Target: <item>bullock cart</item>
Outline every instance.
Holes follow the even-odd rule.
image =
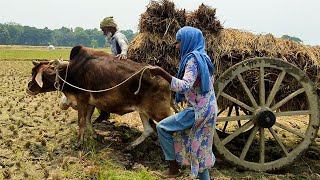
[[[215,90],[219,108],[217,123],[217,127],[215,131],[214,142],[215,149],[228,161],[242,168],[260,171],[270,171],[282,168],[290,164],[302,154],[306,150],[316,137],[319,128],[320,118],[319,98],[314,84],[301,69],[286,61],[274,58],[260,58],[248,59],[235,64],[219,76],[215,83]]]

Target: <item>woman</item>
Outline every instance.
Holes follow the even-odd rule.
[[[191,165],[191,173],[194,178],[199,174],[200,179],[210,179],[208,169],[214,165],[215,157],[212,152],[213,136],[213,131],[215,127],[217,111],[217,105],[213,85],[213,79],[214,67],[209,57],[205,51],[205,43],[203,35],[199,29],[187,26],[180,29],[176,35],[176,48],[180,50],[181,58],[178,71],[178,78],[172,76],[160,67],[155,68],[150,70],[152,75],[160,75],[170,83],[171,90],[176,92],[176,102],[181,102],[184,97],[188,103],[188,108],[163,120],[157,125],[157,129],[161,146],[165,156],[165,160],[169,161],[169,170],[165,173],[161,175],[166,178],[172,178],[180,175],[178,162],[181,165]]]

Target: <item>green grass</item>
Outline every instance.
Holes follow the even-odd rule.
[[[56,49],[52,50],[48,50],[47,47],[43,46],[7,46],[1,45],[0,48],[0,60],[11,60],[9,61],[16,60],[52,60],[61,58],[64,60],[68,60],[69,58],[70,52],[72,47],[56,47]],[[110,51],[109,49],[98,49],[101,50],[107,51],[111,52]]]
[[[148,170],[130,171],[126,170],[121,167],[117,165],[113,162],[109,161],[101,161],[101,168],[94,179],[101,180],[106,180],[104,179],[113,180],[150,180],[157,179],[146,171]]]
[[[85,179],[108,180],[150,180],[161,179],[156,176],[151,174],[145,169],[136,170],[131,171],[127,170],[120,164],[116,161],[111,158],[108,158],[109,155],[105,154],[103,151],[99,152],[96,151],[95,147],[98,146],[97,142],[91,137],[84,142],[84,149],[85,154],[84,158],[85,158],[87,162],[91,162],[91,168],[83,171],[81,169],[81,165],[77,164],[71,165],[67,164],[69,167],[67,171],[64,171],[64,177],[68,178],[69,177],[74,177],[76,176],[81,179]]]

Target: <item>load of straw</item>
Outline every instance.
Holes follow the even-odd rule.
[[[174,3],[168,0],[163,0],[159,2],[153,0],[149,5],[145,13],[141,15],[139,24],[140,32],[132,42],[128,52],[129,58],[139,62],[147,63],[153,65],[157,65],[163,68],[173,75],[176,74],[179,62],[179,52],[176,50],[174,45],[176,32],[182,27],[186,25],[191,25],[197,27],[203,31],[216,35],[221,31],[222,27],[220,23],[216,18],[216,11],[208,6],[202,4],[196,12],[188,14],[183,10],[176,9]]]
[[[314,82],[318,90],[318,96],[320,93],[320,61],[320,48],[308,46],[293,41],[277,38],[270,34],[264,35],[256,35],[252,33],[233,29],[225,29],[216,37],[206,35],[207,51],[208,55],[212,58],[216,68],[217,77],[235,64],[249,58],[258,57],[268,57],[279,58],[294,64],[307,74],[310,80]],[[301,87],[298,82],[289,76],[285,78],[274,100],[278,102]],[[242,75],[247,85],[252,89],[255,99],[259,99],[259,84],[259,71],[251,72]],[[232,83],[228,90],[228,94],[234,94],[239,99],[247,104],[251,104],[249,99],[242,99],[247,96],[240,83],[236,78]],[[282,110],[288,109],[293,110],[306,109],[306,99],[303,93],[296,98],[286,104],[286,106],[282,107]],[[273,69],[266,69],[265,83],[267,94],[270,92],[280,72]]]
[[[192,12],[187,15],[187,20],[186,24],[193,27],[196,27],[203,31],[204,34],[217,35],[218,35],[221,30],[223,28],[219,20],[216,19],[216,9],[214,9],[209,6],[202,4],[201,4],[196,11]]]
[[[175,34],[181,27],[185,26],[186,18],[185,10],[179,10],[175,9],[175,6],[173,2],[167,0],[163,0],[162,2],[151,1],[145,13],[141,15],[140,21],[139,24],[140,33],[148,32],[152,33],[169,34]]]
[[[198,28],[202,30],[206,40],[206,50],[211,59],[214,63],[216,68],[216,77],[218,77],[224,72],[235,64],[248,58],[257,57],[269,57],[280,58],[297,66],[306,73],[311,80],[316,84],[318,91],[320,95],[320,77],[319,73],[320,59],[320,46],[312,47],[288,40],[277,38],[270,34],[262,35],[263,34],[256,35],[249,32],[232,29],[223,29],[220,23],[216,18],[216,9],[201,4],[196,11],[187,13],[185,10],[179,10],[175,9],[174,4],[167,0],[157,2],[153,1],[148,7],[145,13],[141,15],[140,22],[140,33],[136,36],[128,50],[129,58],[139,62],[160,66],[171,74],[176,75],[179,62],[179,53],[172,44],[175,42],[175,34],[177,30],[185,25],[190,25]],[[274,101],[279,101],[299,88],[299,84],[292,79],[288,78],[283,82]],[[247,74],[243,76],[249,88],[250,87],[255,98],[258,99],[259,94],[258,89],[259,76],[257,72],[253,74]],[[226,91],[234,95],[240,100],[246,103],[251,104],[249,100],[243,97],[247,97],[244,91],[240,90],[241,84],[235,80]],[[304,94],[302,95],[297,100],[288,102],[282,109],[287,109],[292,106],[295,109],[306,109]],[[266,70],[267,72],[266,88],[267,92],[270,91],[277,77],[275,70]],[[227,102],[219,102],[220,107],[225,106]]]

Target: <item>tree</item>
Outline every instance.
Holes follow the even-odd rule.
[[[121,30],[121,32],[125,35],[129,42],[131,42],[135,36],[136,34],[135,35],[131,29],[128,30]]]
[[[10,45],[16,44],[20,44],[19,41],[19,39],[21,35],[23,32],[23,27],[19,24],[11,22],[9,23],[4,24],[4,25],[9,32],[10,37],[9,42],[8,44],[12,44]]]
[[[59,29],[54,29],[52,35],[53,40],[50,42],[54,42],[54,44],[52,45],[59,46],[73,46],[77,43],[73,42],[75,41],[74,33],[73,30],[65,27],[63,27]]]
[[[9,44],[10,39],[10,35],[8,30],[5,26],[1,25],[0,28],[0,44],[5,44],[5,45]]]
[[[92,39],[91,44],[92,48],[94,48],[98,47],[98,41],[94,39]]]
[[[78,31],[74,33],[74,42],[72,43],[75,43],[71,46],[73,46],[81,44],[85,46],[89,46],[91,45],[91,41],[88,34],[86,32],[82,31]]]
[[[105,38],[102,32],[103,31],[101,31],[96,28],[92,29],[88,29],[84,31],[89,35],[90,39],[91,39],[97,40],[98,46],[96,47],[105,47],[105,42],[106,44]]]
[[[23,26],[24,31],[23,32],[19,38],[19,43],[21,43],[23,45],[37,45],[36,42],[37,37],[37,33],[35,33],[36,29],[37,28],[27,26]]]
[[[0,44],[24,45],[45,46],[51,44],[57,46],[73,46],[81,44],[85,46],[90,46],[95,48],[100,47],[109,47],[110,43],[106,41],[104,36],[100,29],[95,28],[93,29],[85,29],[81,27],[77,27],[73,30],[72,28],[62,27],[60,29],[56,29],[52,30],[46,27],[42,29],[37,28],[28,26],[23,26],[19,24],[12,22],[8,22],[10,23],[0,24]],[[133,39],[135,35],[132,30],[126,30],[122,31],[127,38],[129,42]]]
[[[75,33],[80,33],[84,31],[84,29],[80,27],[76,27],[74,30]]]
[[[284,35],[280,38],[285,39],[286,39],[294,41],[299,43],[303,43],[304,42],[300,39],[296,37],[287,35]]]

